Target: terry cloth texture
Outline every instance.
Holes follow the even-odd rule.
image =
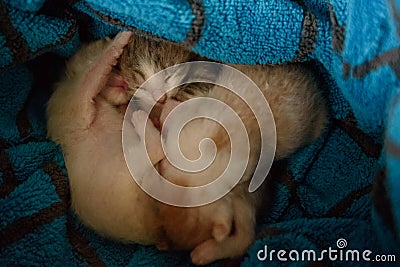
[[[101,1],[1,0],[0,8],[0,265],[122,266],[191,266],[189,253],[158,252],[153,246],[125,245],[105,239],[83,226],[69,209],[68,178],[60,149],[46,138],[45,105],[51,93],[51,86],[62,68],[63,61],[74,53],[82,42],[110,36],[123,29],[152,38],[170,40],[212,59],[234,63],[263,64],[307,61],[320,73],[322,88],[329,104],[331,120],[323,136],[313,144],[302,149],[279,166],[278,175],[269,178],[274,191],[272,204],[267,213],[259,222],[257,238],[241,262],[242,266],[281,265],[276,253],[262,261],[257,258],[258,252],[267,246],[268,251],[284,249],[288,252],[295,249],[300,252],[300,261],[292,263],[287,252],[288,266],[309,265],[357,266],[377,263],[362,261],[331,261],[326,253],[323,262],[301,261],[301,250],[315,250],[318,254],[329,247],[345,253],[347,249],[372,252],[369,256],[373,261],[377,254],[393,254],[400,260],[400,0],[260,0],[256,1],[240,0],[233,1],[215,0],[107,0]],[[224,260],[213,265],[227,264]]]

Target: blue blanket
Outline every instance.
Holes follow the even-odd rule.
[[[73,54],[81,43],[114,34],[123,28],[151,38],[170,40],[212,59],[234,63],[263,64],[268,63],[307,62],[320,74],[323,91],[329,104],[331,120],[323,136],[313,144],[302,149],[285,162],[277,164],[278,171],[270,182],[274,192],[271,206],[258,223],[257,238],[244,257],[234,262],[221,261],[214,265],[240,264],[244,266],[270,265],[279,267],[285,257],[287,266],[307,265],[312,263],[300,257],[315,251],[323,261],[315,264],[348,266],[372,264],[379,259],[392,260],[391,254],[400,262],[400,198],[400,0],[394,0],[253,0],[224,1],[220,0],[108,0],[100,1],[0,0],[0,266],[23,265],[68,265],[190,266],[190,258],[187,252],[158,252],[153,246],[125,245],[103,238],[82,225],[69,208],[68,178],[60,149],[46,138],[45,105],[51,93],[51,86],[62,68],[64,60]],[[350,249],[360,251],[360,262],[344,257]],[[278,257],[278,249],[286,252]],[[296,262],[296,251],[300,258]]]

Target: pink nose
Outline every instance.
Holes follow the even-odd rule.
[[[128,85],[127,83],[122,76],[114,73],[111,73],[109,78],[107,81],[106,86],[113,87],[119,87],[124,90],[126,90],[128,89]]]
[[[167,99],[167,95],[165,94],[164,94],[156,101],[160,104],[165,104]]]

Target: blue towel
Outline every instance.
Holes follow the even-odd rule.
[[[191,266],[189,254],[185,252],[158,252],[153,246],[127,245],[104,238],[82,225],[69,208],[68,178],[60,148],[46,138],[45,105],[51,93],[51,87],[63,65],[63,61],[78,50],[80,43],[113,35],[124,28],[150,38],[170,40],[209,58],[226,62],[254,64],[305,62],[321,74],[321,87],[329,105],[331,120],[323,136],[314,143],[301,149],[288,159],[277,164],[269,180],[273,192],[272,203],[257,225],[257,238],[244,257],[236,261],[222,261],[212,265],[237,264],[244,266],[283,265],[276,252],[284,249],[287,266],[309,265],[311,261],[301,259],[301,252],[317,251],[317,264],[348,266],[373,265],[377,257],[400,260],[400,125],[400,0],[320,0],[261,0],[257,1],[189,0],[108,0],[100,1],[0,0],[0,266],[21,265],[60,265],[153,266]],[[346,261],[343,257],[349,249],[367,253],[371,261]],[[338,258],[334,262],[326,253],[322,263],[318,261],[323,250],[335,250]],[[296,252],[300,253],[300,259],[296,261]]]

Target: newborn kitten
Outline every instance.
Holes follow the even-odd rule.
[[[48,135],[52,140],[61,145],[68,172],[73,209],[86,225],[107,236],[125,241],[132,240],[144,244],[153,244],[159,241],[160,235],[154,200],[145,194],[135,183],[132,179],[123,157],[121,135],[123,115],[115,106],[123,103],[122,98],[126,94],[125,87],[114,86],[112,69],[117,63],[117,59],[121,54],[131,35],[125,32],[117,35],[113,41],[98,41],[82,48],[67,64],[66,78],[59,83],[48,104],[47,110],[48,124]]]
[[[194,208],[182,208],[165,205],[160,206],[160,215],[163,221],[163,229],[168,241],[163,245],[162,249],[186,249],[193,250],[191,254],[192,260],[195,264],[206,264],[219,259],[237,257],[244,254],[254,239],[255,218],[261,207],[268,203],[267,186],[267,181],[254,193],[248,193],[249,182],[256,165],[260,151],[261,142],[257,121],[248,106],[234,94],[219,86],[214,86],[205,96],[221,100],[234,109],[244,123],[250,139],[250,153],[248,166],[238,185],[230,192],[222,198],[208,205]],[[268,101],[275,119],[277,142],[275,158],[280,159],[287,157],[300,147],[313,141],[321,135],[327,121],[327,112],[314,75],[301,64],[291,65],[267,66],[256,66],[232,65],[246,74],[257,84]],[[217,153],[215,159],[210,167],[198,173],[189,173],[176,168],[165,158],[155,165],[161,175],[171,182],[183,186],[199,186],[209,183],[218,177],[225,169],[229,160],[230,150],[229,138],[224,129],[217,123],[208,119],[196,119],[185,126],[180,133],[179,140],[181,151],[189,159],[194,160],[200,156],[198,148],[199,141],[207,137],[213,139],[217,147]],[[160,116],[161,126],[165,121],[167,115],[181,102],[169,97],[166,101]],[[224,116],[222,112],[216,116],[223,126]],[[161,143],[151,145],[152,147],[161,149]],[[147,116],[138,114],[138,116],[145,120]],[[183,200],[191,196],[182,195]],[[152,138],[153,141],[161,138]],[[165,148],[170,144],[166,143]]]
[[[47,113],[48,137],[61,145],[68,171],[73,209],[84,223],[98,232],[115,239],[146,244],[156,244],[162,242],[161,221],[157,218],[158,202],[142,191],[132,178],[125,162],[122,147],[122,124],[126,107],[133,94],[143,81],[160,69],[189,60],[191,53],[169,43],[159,43],[124,32],[117,35],[114,40],[100,40],[84,46],[67,63],[65,76],[58,85],[48,104]],[[149,91],[151,97],[159,95]]]
[[[72,206],[84,223],[103,234],[124,241],[132,241],[144,244],[158,244],[159,248],[193,249],[192,256],[193,263],[204,264],[218,259],[238,256],[243,254],[253,239],[256,210],[263,201],[265,184],[256,192],[251,194],[246,190],[259,150],[259,137],[253,119],[246,119],[246,126],[255,137],[251,144],[251,162],[238,186],[223,198],[206,206],[195,208],[177,208],[160,203],[147,196],[132,179],[124,161],[121,144],[121,134],[123,113],[129,100],[141,83],[163,68],[192,59],[193,54],[167,43],[158,43],[135,36],[128,43],[129,33],[119,34],[115,41],[99,41],[83,48],[67,64],[67,77],[60,84],[49,102],[48,111],[48,125],[49,137],[62,146],[70,179]],[[320,114],[319,120],[325,121],[325,113],[319,96],[313,89],[313,81],[309,82],[299,67],[292,72],[288,66],[287,81],[282,75],[284,66],[278,67],[275,73],[271,67],[251,67],[248,75],[263,89],[263,93],[270,102],[271,109],[283,118],[275,117],[278,137],[277,158],[285,157],[301,145],[319,135],[317,109]],[[157,143],[149,146],[150,155],[161,174],[177,184],[189,186],[206,183],[223,168],[231,148],[226,145],[226,138],[219,127],[199,121],[200,127],[194,125],[183,131],[185,137],[182,142],[195,143],[206,129],[213,129],[211,136],[220,137],[217,163],[214,169],[210,168],[199,174],[197,181],[187,180],[188,176],[158,157],[161,146]],[[156,114],[152,119],[155,127],[160,127],[171,106],[176,106],[177,101],[154,88],[147,88],[138,95],[141,99],[151,98],[159,101]],[[237,112],[245,111],[240,102],[230,99],[229,94],[224,93],[217,87],[209,92],[211,97],[220,98],[237,104]],[[305,132],[290,132],[285,122],[295,123],[294,129],[299,129]],[[197,85],[197,91],[204,95],[208,91]],[[188,95],[174,92],[174,97],[179,99]],[[267,79],[270,75],[283,84]],[[309,94],[301,95],[308,85]],[[132,118],[134,124],[144,119]],[[292,84],[286,85],[291,78],[296,78]],[[298,104],[309,101],[305,108]],[[284,137],[280,139],[279,127]],[[122,54],[118,66],[116,60]],[[296,118],[304,121],[296,124]],[[189,145],[186,153],[192,153]],[[247,116],[247,111],[240,116]],[[154,134],[159,131],[149,131]],[[288,97],[286,104],[284,97]]]

